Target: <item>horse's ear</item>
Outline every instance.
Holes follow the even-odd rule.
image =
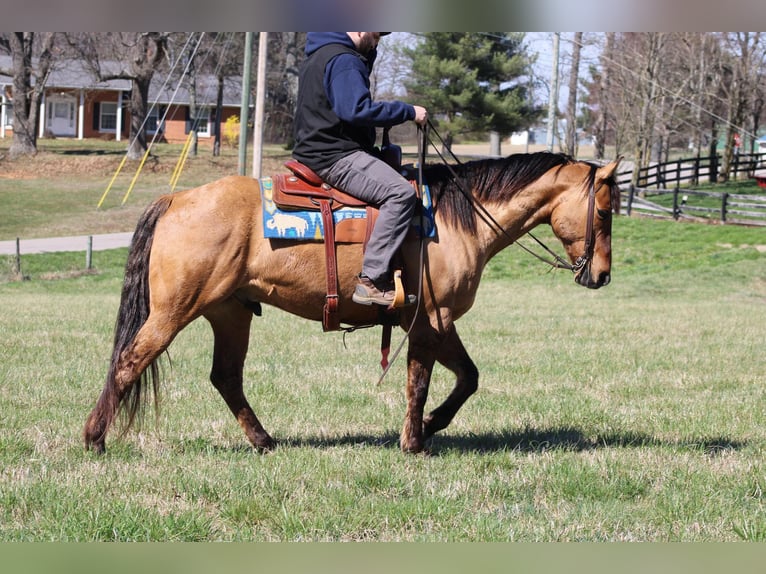
[[[622,155],[615,160],[599,168],[597,172],[597,179],[603,181],[614,177],[616,173],[618,167],[623,158]]]

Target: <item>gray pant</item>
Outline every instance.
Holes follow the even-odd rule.
[[[359,151],[344,157],[331,166],[318,172],[327,183],[353,196],[363,200],[379,208],[379,215],[365,252],[362,273],[366,275],[375,283],[384,283],[391,280],[391,261],[406,236],[414,211],[416,203],[415,189],[397,171],[381,160],[363,151]]]

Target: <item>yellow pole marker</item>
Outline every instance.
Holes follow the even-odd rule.
[[[123,167],[127,159],[127,153],[123,158],[119,166],[111,180],[108,186],[97,205],[97,208],[100,208],[108,194],[114,183],[116,179]]]
[[[146,160],[147,159],[151,149],[151,146],[149,146],[146,151],[132,180],[131,183],[122,200],[122,205],[124,205],[134,186],[136,182]]]
[[[177,181],[180,176],[179,173],[183,164],[185,161],[184,159],[187,153],[191,143],[193,132],[194,131],[190,131],[186,141],[183,146],[182,151],[179,157],[173,172],[169,185],[172,191],[176,185]]]
[[[182,172],[183,166],[184,166],[189,154],[191,146],[192,145],[188,145],[183,152],[181,158],[179,158],[179,165],[173,181],[171,187],[171,193],[175,188]],[[189,138],[189,144],[191,143],[191,138]]]

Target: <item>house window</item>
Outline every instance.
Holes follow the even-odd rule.
[[[112,102],[102,102],[99,107],[100,109],[100,114],[99,131],[106,132],[115,132],[117,125],[117,104]]]
[[[146,132],[149,134],[153,134],[157,132],[160,119],[160,111],[158,106],[153,106],[149,111],[146,120]]]
[[[193,122],[197,132],[198,136],[208,137],[211,135],[210,130],[211,123],[210,120],[210,114],[211,108],[206,106],[202,106],[197,109],[196,118],[193,118]]]

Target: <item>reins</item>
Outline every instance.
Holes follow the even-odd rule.
[[[423,210],[420,208],[420,236],[417,297],[416,307],[412,317],[412,320],[404,336],[391,356],[391,358],[385,366],[381,375],[377,383],[378,386],[382,383],[397,358],[409,336],[414,326],[421,307],[422,295],[422,287],[424,271],[425,226]],[[417,175],[418,197],[422,193],[424,184],[423,171],[428,140],[426,128],[418,126],[418,130],[420,134],[418,141],[418,166]]]
[[[576,273],[583,269],[591,259],[593,254],[593,219],[595,211],[595,178],[596,166],[591,165],[591,171],[589,177],[589,192],[585,247],[584,253],[572,264],[557,254],[529,231],[525,233],[550,255],[552,260],[542,256],[515,240],[480,202],[467,190],[460,177],[446,160],[427,133],[430,128],[441,143],[449,152],[457,165],[463,164],[447,146],[429,119],[426,127],[419,126],[417,183],[419,192],[423,189],[424,181],[423,173],[427,148],[429,144],[433,147],[440,159],[452,175],[460,192],[468,199],[483,221],[499,235],[503,235],[531,255],[553,268],[569,270]],[[407,331],[388,362],[378,380],[377,385],[381,384],[398,357],[414,326],[421,307],[424,264],[424,255],[425,237],[421,232],[419,254],[417,300],[415,311]],[[344,334],[355,330],[361,327],[344,328]],[[425,229],[421,210],[421,230]]]
[[[460,178],[438,149],[434,142],[429,139],[431,145],[456,182],[458,189],[466,197],[482,218],[496,234],[505,236],[512,242],[534,257],[554,268],[561,269],[566,269],[576,273],[585,267],[592,257],[593,251],[593,217],[595,210],[595,166],[591,166],[588,211],[588,219],[586,225],[586,239],[584,254],[577,259],[574,265],[570,263],[556,253],[529,231],[525,233],[553,258],[552,260],[540,255],[512,238],[508,232],[500,225],[483,205],[472,194],[467,191]],[[438,139],[442,146],[446,148],[456,164],[463,165],[462,163],[446,144],[429,119],[428,126]]]

